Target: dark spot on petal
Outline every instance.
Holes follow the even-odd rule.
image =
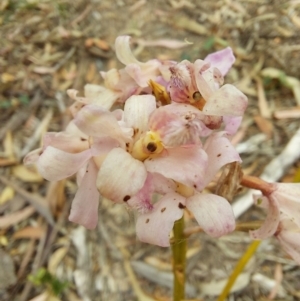
[[[193,187],[196,189],[197,187],[194,183]]]
[[[148,143],[147,147],[148,151],[153,152],[155,152],[157,148],[157,145],[155,143],[151,142],[149,143]]]
[[[123,199],[124,202],[127,202],[131,197],[128,195],[126,195]]]
[[[126,146],[127,147],[129,147],[129,143],[127,141]]]
[[[178,206],[180,209],[183,209],[187,207],[181,203],[179,203]]]
[[[216,156],[219,157],[221,156],[221,153],[220,153]]]
[[[165,207],[161,209],[162,214],[166,209],[166,207]]]
[[[146,221],[146,223],[149,223],[150,219],[148,218]]]
[[[88,140],[84,138],[80,138],[81,141],[86,141]]]

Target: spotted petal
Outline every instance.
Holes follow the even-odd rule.
[[[167,178],[172,179],[185,185],[192,187],[194,186],[195,188],[203,186],[204,178],[206,177],[207,155],[201,147],[197,145],[194,145],[189,147],[181,147],[171,148],[167,150],[163,153],[158,156],[150,158],[145,161],[145,165],[148,171],[152,172],[156,172],[161,174]]]
[[[140,215],[137,220],[136,227],[137,235],[140,241],[164,247],[170,246],[170,233],[174,225],[174,222],[182,217],[185,206],[185,198],[176,193],[168,193],[157,202],[154,206],[153,210],[148,213]]]
[[[97,187],[101,195],[115,202],[119,202],[120,203],[125,201],[129,198],[133,196],[143,187],[147,177],[147,172],[142,162],[139,161],[133,158],[127,152],[120,148],[116,148],[111,150],[103,162],[97,177]]]
[[[214,92],[215,93],[210,94],[205,105],[203,109],[203,113],[210,115],[223,116],[227,115],[234,116],[242,116],[247,107],[248,101],[247,97],[239,90],[234,86],[229,84],[225,84],[224,86]]]
[[[202,187],[199,187],[200,190],[204,188],[208,184],[210,183],[220,168],[229,163],[236,162],[241,162],[240,156],[226,136],[225,137],[224,132],[219,132],[209,136],[204,146],[204,149],[208,155],[208,164],[209,168],[207,168],[205,175],[205,180]]]

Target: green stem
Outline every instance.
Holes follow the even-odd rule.
[[[174,238],[172,246],[173,256],[173,270],[174,278],[173,297],[173,301],[180,301],[185,299],[185,278],[186,258],[187,240],[184,234],[184,216],[181,219],[175,222],[173,230],[174,232]]]
[[[255,252],[261,242],[257,240],[252,242],[244,254],[240,259],[231,275],[230,276],[227,282],[227,283],[217,301],[224,301],[229,293],[237,278],[240,274],[250,259],[251,259]]]

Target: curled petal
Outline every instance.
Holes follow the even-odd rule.
[[[139,136],[144,133],[148,130],[148,124],[149,116],[156,108],[156,103],[155,99],[153,95],[134,95],[127,99],[124,109],[124,118],[127,126],[134,128],[135,132]]]
[[[109,153],[103,162],[99,171],[97,179],[97,187],[101,195],[115,202],[122,202],[127,201],[133,196],[143,187],[147,177],[147,172],[142,162],[139,161],[133,158],[127,152],[120,148],[116,148],[109,152]]]
[[[50,181],[58,181],[62,179],[66,178],[74,174],[91,158],[92,154],[92,150],[89,149],[79,153],[74,154],[63,151],[55,148],[49,145],[42,153],[39,158],[37,162],[37,167],[40,174],[46,179]]]
[[[39,149],[34,150],[29,153],[24,157],[23,162],[26,165],[28,165],[37,163],[39,158],[43,151],[43,149],[41,148],[37,148]]]
[[[187,208],[192,212],[195,218],[202,229],[208,234],[213,237],[219,237],[223,235],[227,234],[231,232],[235,229],[235,220],[231,205],[229,203],[226,199],[217,195],[209,194],[196,194],[188,198],[186,204]]]
[[[174,222],[182,217],[185,206],[185,198],[176,193],[168,193],[157,202],[154,206],[153,210],[148,213],[140,215],[137,220],[136,227],[137,235],[140,241],[164,247],[170,246],[170,233],[174,225]]]
[[[207,155],[201,147],[197,145],[194,145],[189,147],[179,147],[173,148],[166,150],[158,156],[147,159],[144,163],[146,167],[149,172],[157,172],[165,177],[173,180],[188,186],[197,188],[203,186],[204,179],[206,176],[207,159]]]
[[[242,116],[247,107],[248,101],[247,97],[239,90],[235,86],[228,84],[226,84],[210,95],[207,99],[207,101],[203,109],[203,113],[210,115],[222,116],[226,115],[233,116]]]
[[[275,201],[271,198],[269,198],[268,209],[268,213],[266,218],[263,224],[259,229],[252,231],[250,231],[250,236],[254,239],[264,239],[270,237],[275,234],[276,231],[278,227],[280,219],[280,213],[278,205],[276,201]]]
[[[214,91],[216,88],[215,83],[213,77],[213,73],[209,71],[208,69],[210,65],[207,63],[201,60],[196,60],[194,64],[195,72],[195,77],[197,88],[206,101],[208,100],[210,96],[214,93]],[[205,75],[204,77],[203,73],[207,70],[208,70]]]
[[[226,48],[221,50],[210,54],[204,59],[205,62],[209,62],[210,63],[212,67],[214,67],[218,68],[221,72],[224,77],[228,72],[232,66],[235,61],[235,57],[234,57],[232,49],[229,47]]]
[[[84,175],[74,199],[72,203],[71,210],[69,217],[70,221],[81,225],[88,229],[95,229],[98,221],[98,213],[99,197],[99,193],[96,186],[96,179],[98,170],[95,164],[90,160],[86,169]]]
[[[129,36],[119,36],[118,38],[117,36],[115,43],[116,55],[119,61],[125,65],[132,64],[140,64],[142,63],[138,61],[133,54],[130,47],[130,41],[131,37]]]
[[[209,184],[220,169],[220,168],[229,163],[236,162],[241,162],[240,156],[233,146],[229,140],[224,134],[224,132],[220,132],[215,134],[210,135],[205,144],[204,149],[208,155],[208,167],[205,174],[205,180],[202,187],[199,187],[201,191],[207,184]]]

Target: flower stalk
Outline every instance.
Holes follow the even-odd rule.
[[[173,287],[173,301],[179,301],[185,299],[185,281],[186,277],[185,273],[186,265],[186,260],[187,240],[184,234],[184,215],[182,218],[175,222],[173,230],[174,232],[174,238],[172,243],[173,261],[174,286]]]

